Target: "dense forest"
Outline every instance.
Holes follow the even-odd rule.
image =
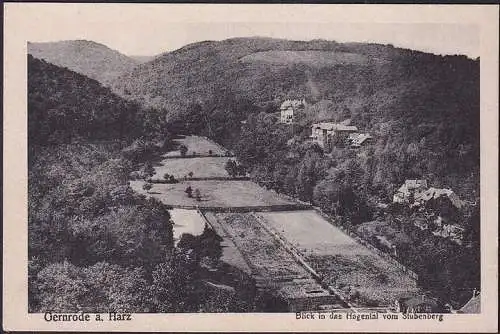
[[[184,236],[175,248],[173,242],[172,225],[168,211],[160,202],[134,194],[128,184],[128,177],[138,159],[149,158],[169,140],[161,130],[158,110],[143,109],[118,97],[92,79],[28,56],[29,192],[28,228],[29,244],[28,255],[29,311],[34,312],[54,311],[65,312],[78,311],[101,312],[115,311],[130,312],[149,312],[246,311],[252,306],[236,296],[221,296],[205,290],[201,278],[207,270],[201,263],[219,264],[220,252],[220,240],[210,229],[197,237]]]

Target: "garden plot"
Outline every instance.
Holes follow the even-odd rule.
[[[144,181],[137,180],[135,181],[130,181],[130,185],[134,191],[149,196],[157,198],[165,204],[177,207],[196,207],[205,208],[216,207],[220,208],[243,207],[251,208],[284,205],[296,205],[296,203],[292,200],[277,194],[273,191],[262,188],[250,181],[224,181],[216,180],[184,182],[173,184],[152,184],[152,189],[147,192],[142,188]],[[185,191],[189,185],[193,189],[193,197],[189,198]],[[201,195],[200,202],[194,196],[197,188]]]
[[[237,246],[249,263],[257,276],[274,281],[285,279],[311,278],[309,274],[302,266],[297,263],[292,255],[286,251],[286,249],[266,231],[261,226],[254,215],[250,213],[243,214],[223,213],[215,214],[218,221]]]
[[[305,211],[271,212],[260,213],[266,223],[280,233],[301,252],[307,261],[324,278],[327,283],[340,289],[347,295],[359,292],[360,296],[360,304],[387,305],[391,303],[402,294],[417,290],[416,282],[393,264],[383,258],[357,242],[327,221],[312,209]]]
[[[225,177],[229,178],[229,176],[225,169],[225,164],[231,158],[223,157],[206,157],[202,158],[190,158],[168,159],[161,160],[161,165],[154,167],[156,173],[152,178],[152,180],[163,180],[165,173],[172,175],[177,179],[190,178],[189,173],[192,173],[192,177],[196,178]]]
[[[211,212],[205,212],[204,214],[206,218],[215,231],[222,239],[221,245],[223,250],[221,260],[226,263],[241,270],[242,271],[248,274],[252,274],[251,268],[234,242],[231,237],[222,226],[217,218],[215,213]]]
[[[162,156],[167,157],[174,157],[181,156],[179,149],[179,145],[185,145],[187,148],[186,156],[192,156],[194,152],[197,155],[204,155],[202,156],[210,155],[210,150],[212,155],[218,156],[219,155],[225,155],[226,150],[223,147],[204,137],[194,136],[188,136],[178,139],[174,139],[175,150],[167,153]]]

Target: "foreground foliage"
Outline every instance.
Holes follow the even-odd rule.
[[[137,165],[169,146],[169,137],[162,131],[159,113],[142,109],[121,99],[95,81],[29,56],[28,123],[29,143],[28,198],[28,265],[29,311],[86,312],[196,312],[204,309],[220,296],[203,291],[203,273],[202,262],[208,259],[216,265],[220,257],[220,241],[207,232],[178,249],[174,247],[170,214],[160,202],[135,194],[129,186],[128,177]],[[234,296],[219,305],[229,310],[248,310],[249,306]]]

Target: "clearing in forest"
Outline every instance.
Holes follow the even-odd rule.
[[[183,234],[190,234],[194,236],[197,236],[202,234],[205,228],[205,221],[201,215],[195,210],[177,209],[171,209],[169,211],[173,225],[173,234],[175,245],[179,242]]]
[[[182,179],[185,177],[189,177],[189,173],[192,172],[192,177],[197,178],[224,177],[230,178],[225,168],[225,165],[230,158],[226,157],[201,157],[199,158],[190,158],[168,159],[162,160],[159,166],[154,167],[156,174],[151,178],[154,180],[163,180],[164,174],[167,173],[174,176],[177,179]]]
[[[290,50],[274,51],[266,51],[258,52],[245,56],[240,59],[241,62],[250,63],[265,63],[274,65],[307,64],[313,66],[324,66],[347,65],[351,64],[358,65],[367,65],[369,60],[366,56],[358,54],[352,53],[333,51],[310,50],[304,51],[294,51]]]
[[[165,204],[176,207],[197,207],[204,208],[217,207],[222,208],[247,207],[251,208],[286,205],[297,206],[296,202],[271,190],[267,190],[250,181],[223,181],[217,180],[195,181],[189,181],[172,184],[164,184],[152,183],[152,189],[147,192],[142,189],[144,181],[137,180],[135,181],[130,181],[130,185],[134,191],[149,196],[157,198]],[[188,197],[185,191],[189,185],[193,192],[193,197]],[[200,202],[195,197],[196,188],[200,193]]]
[[[187,148],[186,156],[194,156],[192,154],[205,156],[209,155],[210,150],[212,155],[217,156],[225,155],[226,151],[223,147],[204,137],[190,135],[182,138],[173,140],[174,144],[174,150],[163,155],[165,157],[180,157],[181,155],[179,148],[180,145],[185,145]]]

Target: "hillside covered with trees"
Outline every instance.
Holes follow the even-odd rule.
[[[162,131],[158,111],[144,109],[115,95],[94,80],[29,56],[28,61],[28,130],[29,136],[28,207],[28,264],[29,312],[55,311],[60,312],[154,312],[243,311],[251,307],[233,296],[221,297],[205,290],[200,279],[206,270],[201,267],[202,260],[218,263],[220,240],[208,229],[200,236],[184,239],[175,248],[169,211],[158,201],[135,194],[128,184],[129,175],[138,159],[148,159],[169,140]]]
[[[462,56],[441,56],[376,44],[347,43],[319,40],[307,42],[260,38],[236,38],[217,42],[208,41],[188,45],[178,50],[158,56],[155,60],[141,65],[115,81],[113,88],[125,96],[141,103],[163,106],[170,125],[178,131],[203,133],[230,147],[235,147],[247,131],[254,141],[260,140],[252,132],[263,125],[267,130],[256,130],[264,136],[264,151],[254,162],[270,155],[283,162],[280,154],[286,141],[294,137],[303,139],[310,135],[310,124],[317,120],[337,120],[351,119],[351,123],[364,131],[374,135],[375,143],[367,154],[373,157],[370,167],[372,183],[386,187],[390,185],[397,186],[407,178],[424,177],[437,186],[450,186],[462,197],[473,201],[478,195],[479,163],[479,61]],[[309,107],[293,130],[273,126],[281,103],[286,98],[305,98]],[[247,149],[258,150],[260,146],[243,144]],[[387,188],[389,198],[393,189]],[[276,132],[287,132],[280,137]]]

